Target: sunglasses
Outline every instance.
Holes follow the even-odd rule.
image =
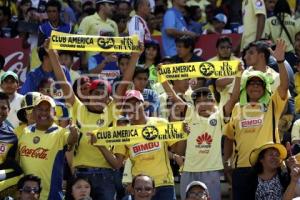
[[[20,189],[20,191],[26,193],[30,193],[39,194],[40,192],[40,188],[34,187],[22,187],[24,188]]]
[[[251,80],[247,82],[247,87],[248,85],[253,86],[259,86],[264,87],[265,85],[266,84],[262,81],[258,80]]]

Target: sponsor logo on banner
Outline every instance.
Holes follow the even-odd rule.
[[[0,154],[2,154],[6,153],[7,149],[7,144],[5,143],[1,143],[0,146]]]
[[[98,44],[100,48],[107,49],[108,49],[112,48],[115,44],[115,42],[113,38],[108,38],[102,37],[104,38],[99,38],[97,42],[97,44]]]
[[[263,124],[263,119],[261,118],[254,118],[250,119],[246,119],[241,121],[240,124],[240,128],[252,128],[260,126]]]
[[[154,126],[146,126],[142,131],[142,133],[143,137],[147,140],[152,140],[156,139],[159,133],[159,130]]]
[[[214,65],[208,62],[204,62],[200,64],[199,69],[199,70],[203,76],[210,76],[214,73],[215,69]]]
[[[20,156],[30,157],[33,158],[47,160],[48,158],[47,159],[49,149],[41,148],[43,147],[35,148],[36,149],[32,148],[33,149],[26,147],[28,146],[22,146],[20,150]]]
[[[150,142],[148,143],[138,144],[134,145],[131,147],[132,151],[132,156],[134,157],[138,155],[147,153],[160,150],[161,149],[161,145],[160,142]]]
[[[210,147],[211,149],[211,144],[213,141],[213,139],[211,135],[206,132],[202,134],[197,137],[196,140],[197,143],[196,148],[200,148],[199,154],[200,153],[209,153]]]

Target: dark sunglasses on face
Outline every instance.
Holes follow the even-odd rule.
[[[259,86],[264,87],[265,85],[266,84],[262,81],[258,80],[251,80],[247,82],[247,87],[248,85],[253,86]]]
[[[22,187],[24,188],[20,189],[20,191],[26,193],[30,193],[39,194],[40,192],[40,188],[34,187]]]

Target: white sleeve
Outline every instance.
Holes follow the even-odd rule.
[[[140,41],[142,42],[144,41],[145,33],[143,25],[140,21],[138,17],[133,16],[129,22],[128,22],[127,26],[129,35],[131,36],[132,35],[138,35]]]

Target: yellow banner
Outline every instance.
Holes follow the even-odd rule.
[[[139,51],[138,40],[138,36],[122,37],[108,37],[98,36],[82,35],[70,34],[54,31],[51,32],[50,46],[51,49],[64,50],[86,51],[103,52],[124,52],[122,53],[128,52]]]
[[[184,132],[183,127],[183,122],[174,122],[166,124],[159,124],[155,126],[151,125],[146,125],[124,126],[104,128],[101,128],[93,132],[97,138],[97,142],[93,145],[126,145],[131,144],[144,143],[156,141],[176,141],[183,140],[187,139],[187,133]]]
[[[162,65],[160,69],[158,71],[158,79],[161,83],[167,80],[179,80],[195,78],[201,77],[210,78],[216,78],[229,76],[233,76],[237,73],[239,61],[210,61],[212,62],[206,61],[208,62],[196,62],[186,63],[172,64]]]

